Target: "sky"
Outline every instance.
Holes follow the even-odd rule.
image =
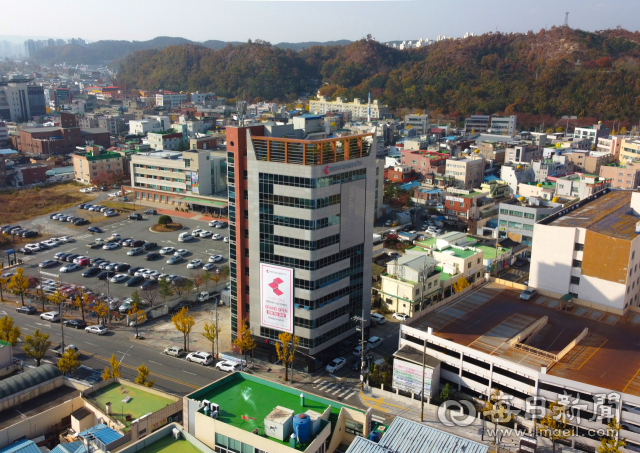
[[[104,40],[147,40],[159,36],[183,37],[195,41],[215,40],[244,42],[250,39],[261,39],[275,44],[281,42],[329,41],[340,39],[357,40],[370,34],[380,42],[396,40],[435,39],[439,35],[460,37],[467,33],[482,34],[490,31],[513,32],[538,31],[543,28],[562,25],[568,11],[570,27],[592,31],[620,27],[633,31],[639,30],[640,0],[494,0],[487,2],[472,0],[386,0],[326,1],[292,0],[269,1],[219,0],[78,0],[29,0],[29,13],[25,15],[23,1],[10,1],[3,6],[3,16],[15,18],[3,22],[0,35],[63,38],[79,37],[89,41]]]

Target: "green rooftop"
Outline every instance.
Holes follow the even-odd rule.
[[[331,412],[330,419],[334,424],[343,405],[305,392],[304,406],[301,405],[300,390],[292,388],[241,373],[235,373],[214,383],[190,395],[189,398],[198,401],[207,400],[214,402],[220,406],[220,414],[217,420],[250,433],[257,429],[260,436],[289,447],[289,442],[283,442],[264,434],[264,419],[278,406],[293,410],[295,415],[311,410],[322,414],[331,404]],[[303,452],[309,443],[297,445],[296,449]],[[330,422],[323,422],[322,429]],[[314,440],[313,436],[310,442]]]
[[[450,280],[453,276],[452,274],[449,274],[443,271],[442,267],[438,266],[436,266],[435,269],[440,272],[440,281],[446,281]]]
[[[430,247],[428,248],[435,246],[436,242],[436,238],[435,237],[432,237],[425,239],[426,240],[415,242],[419,245],[423,247]],[[413,249],[417,247],[413,247],[412,249]]]
[[[474,251],[476,250],[465,249],[465,250],[457,248],[451,247],[449,247],[439,252],[441,253],[449,251],[453,251],[455,257],[464,259],[468,258],[478,252]]]
[[[85,157],[89,161],[94,161],[108,159],[117,159],[123,157],[119,153],[115,152],[106,151],[102,151],[97,156],[92,153],[86,152],[78,152],[74,154]]]
[[[497,256],[501,256],[505,253],[509,252],[510,249],[499,247],[496,250],[496,247],[492,247],[484,245],[480,245],[476,247],[479,250],[483,251],[484,259],[489,259],[494,260]]]
[[[185,439],[176,440],[170,435],[168,435],[156,441],[155,441],[136,452],[139,453],[203,453],[198,449],[195,446]]]
[[[176,401],[133,387],[115,382],[87,395],[87,399],[104,412],[107,402],[112,402],[112,412],[111,417],[119,421],[125,425],[125,432],[129,429],[132,421],[137,419],[146,414],[157,411],[165,407],[174,403]],[[122,400],[128,397],[132,398],[126,404]],[[126,420],[126,416],[130,416],[130,420]]]

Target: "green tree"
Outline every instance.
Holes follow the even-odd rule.
[[[24,297],[29,286],[29,281],[28,277],[24,275],[24,269],[20,268],[16,268],[16,274],[12,276],[7,286],[9,290],[15,294],[21,296],[21,301],[23,307],[24,305]]]
[[[138,372],[138,376],[134,379],[136,384],[143,385],[150,388],[154,386],[155,380],[150,380],[148,379],[150,372],[148,368],[143,364],[137,368]]]
[[[136,308],[141,308],[142,306],[142,302],[139,294],[137,290],[131,294],[131,298],[132,300],[131,305]]]
[[[12,346],[16,345],[21,334],[20,328],[14,324],[14,319],[5,315],[4,317],[0,318],[0,340],[4,341],[11,344]]]
[[[166,225],[172,223],[173,223],[172,218],[168,215],[161,215],[158,219],[158,225]]]
[[[25,344],[23,345],[23,349],[28,357],[30,357],[36,360],[36,366],[39,367],[42,359],[45,357],[46,353],[51,345],[51,341],[49,339],[49,335],[42,332],[38,329],[36,329],[33,335],[26,335],[24,339]]]
[[[171,282],[165,279],[163,279],[159,281],[159,293],[160,297],[162,297],[164,303],[166,303],[166,299],[174,294],[174,291]]]
[[[58,367],[61,372],[65,375],[77,369],[81,364],[79,351],[75,351],[69,348],[64,351],[61,357],[58,361]]]

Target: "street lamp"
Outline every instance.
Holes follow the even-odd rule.
[[[360,330],[361,334],[361,390],[364,390],[364,380],[365,360],[365,356],[364,354],[365,350],[364,327],[364,323],[365,321],[364,316],[352,316],[352,321],[356,322],[360,322],[360,329],[356,324],[356,330]],[[364,304],[363,306],[363,313],[364,311]]]

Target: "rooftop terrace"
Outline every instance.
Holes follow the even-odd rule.
[[[167,435],[137,451],[137,453],[203,453],[186,439],[182,438],[179,440],[174,439],[171,435]]]

